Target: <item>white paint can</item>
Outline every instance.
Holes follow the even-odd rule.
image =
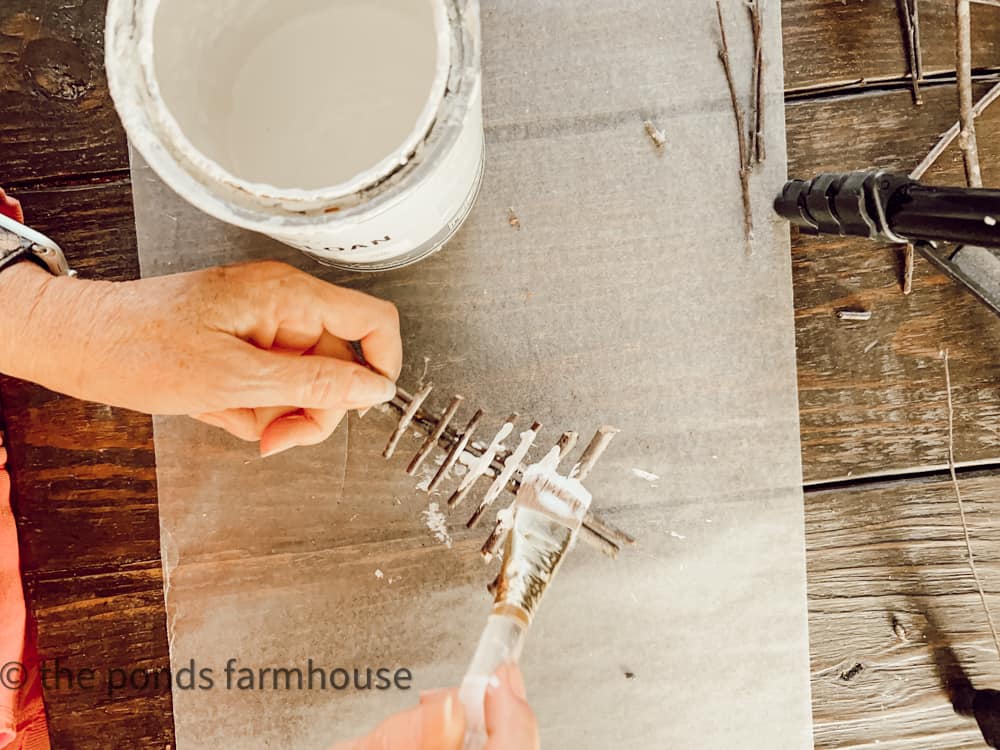
[[[106,63],[110,90],[131,142],[168,185],[192,204],[223,221],[270,235],[329,265],[360,271],[386,270],[412,263],[439,249],[461,226],[477,197],[482,178],[484,151],[481,97],[479,0],[109,0],[106,33]]]

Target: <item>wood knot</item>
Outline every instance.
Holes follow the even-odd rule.
[[[54,39],[39,39],[28,44],[22,56],[26,75],[36,90],[49,98],[65,101],[76,101],[85,95],[90,88],[92,73],[80,48],[70,42]]]
[[[840,681],[849,682],[853,680],[865,670],[864,665],[859,662],[843,672],[839,675]]]

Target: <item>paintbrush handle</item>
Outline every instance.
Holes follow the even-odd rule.
[[[507,663],[516,663],[519,659],[528,628],[521,621],[502,615],[492,614],[489,619],[478,643],[477,648],[461,686],[459,696],[466,713],[466,731],[463,750],[483,750],[487,741],[485,714],[485,696],[488,685],[499,667]]]

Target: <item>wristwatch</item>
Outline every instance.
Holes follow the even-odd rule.
[[[7,216],[0,212],[0,271],[22,260],[30,260],[41,266],[54,275],[72,276],[76,273],[71,270],[61,249],[56,243],[44,235]]]

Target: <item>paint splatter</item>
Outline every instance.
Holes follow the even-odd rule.
[[[655,482],[659,480],[660,476],[650,472],[637,468],[632,468],[631,473],[635,476],[649,482]]]
[[[374,574],[376,578],[380,580],[384,578],[384,574],[382,570],[380,569],[376,569]]]
[[[670,531],[670,536],[675,539],[682,540],[686,539],[686,536],[680,534],[674,531]]]
[[[432,502],[428,506],[421,514],[426,526],[437,541],[449,548],[452,548],[452,539],[448,530],[446,517],[441,511],[438,503]]]

